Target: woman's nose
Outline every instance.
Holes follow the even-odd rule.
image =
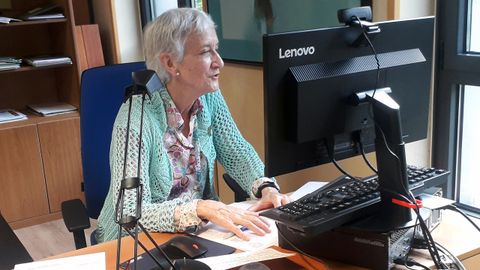
[[[214,67],[222,68],[224,65],[224,64],[223,60],[218,52],[219,51],[215,51],[213,64],[217,66]]]

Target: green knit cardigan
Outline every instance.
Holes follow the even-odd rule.
[[[214,191],[214,161],[217,159],[231,176],[238,182],[241,187],[253,197],[252,190],[253,182],[264,175],[264,165],[251,145],[243,138],[230,113],[221,92],[218,90],[200,97],[203,108],[198,116],[193,136],[198,140],[201,153],[206,159],[208,165],[206,171],[201,171],[199,177],[201,191],[198,199],[210,199],[219,200]],[[173,183],[172,169],[164,145],[163,141],[167,128],[166,114],[160,91],[167,91],[163,88],[145,100],[144,111],[144,123],[142,140],[140,177],[143,185],[142,212],[141,223],[148,231],[159,232],[176,232],[174,221],[174,211],[176,206],[185,203],[182,198],[167,200]],[[111,180],[110,187],[99,218],[96,233],[97,241],[101,242],[116,239],[118,234],[118,226],[115,222],[115,207],[124,167],[124,152],[128,106],[128,102],[122,105],[117,115],[114,125],[110,150],[110,158]],[[132,107],[130,134],[126,173],[127,177],[136,176],[137,169],[139,132],[141,111],[141,97],[134,97]],[[131,213],[135,206],[136,196],[132,193],[127,191],[125,201],[124,213]]]

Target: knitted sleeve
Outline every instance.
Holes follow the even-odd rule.
[[[254,181],[260,178],[264,175],[264,165],[252,145],[245,140],[238,129],[228,109],[228,107],[219,89],[218,91],[207,95],[207,103],[211,106],[212,120],[212,126],[213,138],[218,161],[223,165],[229,175],[233,177],[245,191],[249,193],[252,198],[255,198],[252,189]]]

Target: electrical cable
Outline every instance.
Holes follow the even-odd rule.
[[[417,216],[422,233],[426,242],[427,248],[434,263],[437,269],[441,269],[445,268],[441,260],[438,250],[427,226],[420,213],[420,208],[417,203],[412,193],[409,190],[409,194],[413,199],[413,200],[400,193],[392,191],[386,191],[396,195],[406,201],[412,204],[415,204],[416,207],[413,209]]]
[[[377,66],[376,79],[375,86],[373,91],[372,98],[373,98],[375,94],[378,87],[379,78],[380,72],[380,63],[378,57],[378,55],[368,35],[363,26],[362,22],[358,16],[353,16],[358,22],[362,30],[362,33],[366,40],[368,44],[374,55],[374,60],[375,58]]]
[[[428,250],[437,269],[442,269],[446,267],[442,261],[439,252],[439,247],[436,246],[439,244],[434,241],[425,223],[420,214],[419,207],[412,193],[402,182],[402,186],[407,197],[394,191],[397,196],[401,197],[406,201],[416,205],[414,211],[417,216],[417,220],[415,224],[415,231],[417,227],[417,223],[420,225],[421,231],[425,239],[426,247]],[[375,87],[371,97],[373,98],[377,90],[379,81],[380,71],[380,64],[377,53],[360,19],[356,15],[354,17],[358,22],[362,30],[363,35],[374,55],[376,61],[377,67]],[[373,116],[372,106],[370,106],[370,116],[373,120],[376,128],[380,131],[385,146],[388,152],[400,162],[400,158],[394,153],[388,143],[384,132],[377,124]],[[378,174],[378,172],[370,163],[366,157],[361,139],[358,140],[363,159],[372,170]],[[457,211],[466,218],[480,231],[480,228],[464,213],[454,206],[444,207],[456,211]],[[424,269],[429,269],[429,268],[412,260],[408,260],[408,254],[404,262],[404,263],[407,268],[409,268],[407,264],[409,263],[415,266],[418,266]],[[463,267],[458,269],[464,269]]]
[[[455,211],[459,213],[464,217],[480,232],[480,228],[476,223],[475,224],[471,218],[457,207],[454,205],[448,205],[442,208],[443,209],[447,209]]]
[[[410,266],[417,266],[425,270],[430,270],[430,268],[413,260],[411,260],[406,263],[409,263],[412,265]],[[408,269],[412,269],[414,268],[410,268]]]
[[[451,260],[453,265],[459,270],[466,270],[466,269],[462,262],[454,255],[447,249],[445,247],[438,243],[435,243],[441,251],[443,253]]]
[[[367,158],[365,153],[363,144],[361,140],[358,141],[358,142],[362,156],[365,162],[371,170],[377,174],[378,174],[378,172],[375,168],[370,162]]]
[[[431,256],[437,268],[440,269],[441,262],[439,254],[437,249],[434,243],[430,233],[424,221],[421,217],[418,204],[416,202],[415,197],[411,194],[409,189],[403,183],[401,183],[405,193],[406,194],[410,195],[411,199],[405,196],[396,192],[395,193],[399,196],[404,198],[408,202],[415,204],[417,206],[414,210],[420,223],[421,228],[425,238],[429,240],[427,242],[428,249]],[[362,30],[362,33],[374,55],[377,65],[377,70],[375,86],[372,96],[372,99],[375,94],[378,87],[380,69],[380,65],[377,53],[369,37],[364,28],[360,19],[357,16],[353,16],[359,23]],[[388,152],[393,156],[394,156],[399,163],[401,162],[399,157],[392,151],[389,145],[384,132],[381,128],[376,122],[373,116],[373,108],[370,102],[370,110],[369,110],[371,118],[374,121],[376,129],[380,131],[385,146]]]
[[[413,198],[413,203],[417,206],[413,209],[416,214],[420,223],[421,230],[427,245],[427,248],[438,270],[445,266],[444,265],[441,260],[436,244],[425,222],[421,216],[420,212],[419,207],[412,192],[408,191],[409,195]]]
[[[342,174],[351,178],[351,179],[355,179],[359,180],[359,178],[357,177],[355,177],[350,174],[340,166],[334,156],[334,142],[330,144],[328,140],[325,140],[325,144],[327,147],[326,146],[328,156],[330,159],[330,160],[335,166]]]
[[[362,34],[366,39],[374,55],[375,61],[376,59],[377,68],[375,85],[372,97],[374,96],[378,86],[380,70],[380,64],[377,53],[364,28],[359,17],[358,16],[354,16],[354,17],[358,22],[362,30]],[[353,179],[359,179],[358,177],[354,177],[347,172],[339,165],[334,156],[333,149],[332,151],[327,147],[328,154],[330,158],[331,161],[340,172],[349,177]],[[377,171],[370,163],[366,158],[365,154],[363,150],[363,146],[361,146],[362,150],[362,155],[364,158],[368,166],[376,173],[377,173]]]
[[[336,158],[331,157],[331,161],[339,171],[348,177],[350,177],[352,179],[357,179],[357,180],[360,178],[356,177],[355,177],[351,175],[342,168],[341,167],[335,159]]]
[[[411,244],[414,240],[416,233],[418,225],[419,220],[418,215],[415,223],[414,228],[414,229],[410,243],[408,251],[406,253],[404,264],[404,266],[408,268],[408,269],[412,269],[407,265],[409,255],[412,249],[412,244]]]
[[[434,241],[425,223],[420,214],[419,207],[413,195],[410,191],[408,187],[402,182],[402,186],[406,195],[400,194],[398,192],[394,192],[397,196],[401,197],[406,201],[416,205],[415,212],[420,225],[421,230],[426,240],[428,250],[437,268],[440,269],[443,267],[439,253]],[[362,30],[362,33],[374,55],[377,65],[377,69],[375,87],[373,91],[372,98],[373,98],[377,90],[378,86],[380,70],[380,64],[377,53],[369,37],[364,28],[360,19],[356,15],[354,17],[358,22]],[[394,156],[399,163],[401,162],[399,157],[392,151],[389,145],[384,132],[378,124],[375,121],[373,114],[371,103],[370,104],[370,110],[369,110],[371,118],[374,121],[376,129],[380,131],[384,144],[388,152],[393,156]],[[365,161],[367,161],[365,157]]]

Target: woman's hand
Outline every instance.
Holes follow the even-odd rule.
[[[284,205],[290,202],[290,197],[284,194],[279,193],[278,190],[272,187],[267,187],[262,190],[262,196],[260,200],[255,204],[248,209],[248,210],[257,212],[258,211],[274,207],[278,207],[282,205]]]
[[[269,225],[266,221],[261,218],[258,213],[251,211],[233,207],[217,201],[209,200],[199,200],[197,204],[197,214],[199,218],[209,220],[209,221],[225,228],[232,232],[240,238],[249,241],[250,237],[240,229],[240,225],[244,227],[258,235],[262,236],[270,232]]]

